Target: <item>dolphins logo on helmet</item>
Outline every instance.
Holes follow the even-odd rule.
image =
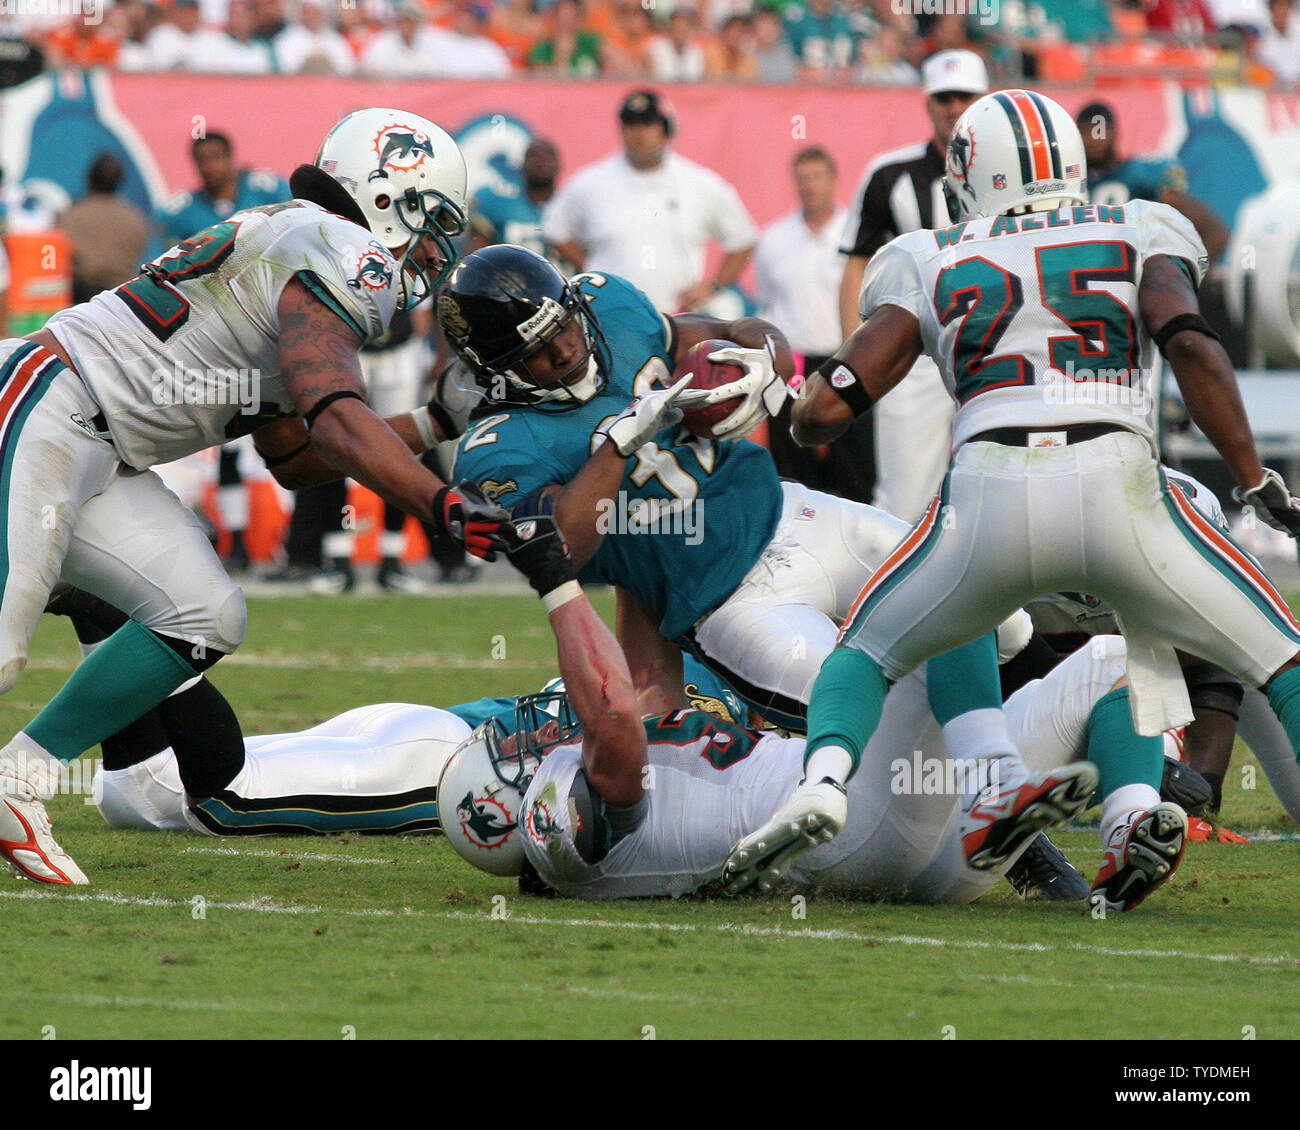
[[[464,833],[481,847],[491,850],[502,846],[517,827],[508,810],[498,801],[491,797],[475,797],[472,792],[468,792],[456,807],[456,815]]]
[[[406,171],[418,168],[426,158],[434,159],[434,151],[429,135],[413,126],[390,125],[384,127],[375,137],[374,146],[379,158],[379,163],[376,175],[385,175],[384,170],[391,169]]]

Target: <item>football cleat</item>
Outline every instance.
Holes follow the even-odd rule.
[[[762,892],[768,892],[784,874],[794,859],[821,844],[830,842],[843,826],[847,816],[847,797],[843,786],[828,777],[815,784],[801,783],[786,803],[763,827],[740,841],[727,859],[722,878],[726,893],[736,894],[755,887]]]
[[[1101,897],[1107,910],[1126,911],[1135,908],[1153,891],[1172,877],[1182,858],[1188,837],[1188,819],[1184,811],[1174,803],[1162,802],[1150,810],[1136,814],[1131,822],[1121,826],[1113,833],[1102,866],[1092,886],[1092,897]]]
[[[991,785],[961,818],[960,832],[963,849],[968,865],[976,870],[992,870],[1006,862],[1041,830],[1067,822],[1085,808],[1098,783],[1098,771],[1090,762],[1079,762],[1047,773],[1034,775],[1021,784],[994,792]]]
[[[1161,800],[1176,804],[1189,814],[1201,812],[1211,801],[1213,794],[1209,782],[1198,772],[1190,766],[1166,755],[1159,790]]]
[[[7,771],[0,771],[0,856],[9,862],[20,876],[44,883],[66,885],[88,884],[88,879],[72,859],[52,837],[51,823],[37,789],[24,778]]]
[[[1090,890],[1087,882],[1046,835],[1040,833],[1006,872],[1006,879],[1022,899],[1037,901],[1081,901],[1087,898]]]

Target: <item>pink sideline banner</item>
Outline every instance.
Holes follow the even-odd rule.
[[[146,143],[169,190],[189,189],[194,179],[188,144],[199,127],[231,134],[241,164],[265,167],[286,176],[296,164],[311,160],[320,137],[344,113],[363,106],[391,105],[421,113],[456,134],[469,122],[494,115],[517,120],[535,133],[551,138],[560,149],[564,177],[618,147],[616,112],[622,98],[637,85],[627,82],[376,82],[320,77],[231,78],[173,75],[118,75],[110,81],[117,107]],[[864,168],[880,153],[926,139],[931,131],[918,89],[829,89],[691,84],[662,86],[679,114],[678,152],[711,168],[734,184],[759,225],[767,224],[794,206],[790,160],[799,149],[816,143],[831,152],[841,167],[841,198],[848,204]],[[1143,152],[1160,149],[1169,125],[1169,100],[1160,84],[1105,91],[1124,129],[1125,148]],[[1092,90],[1047,90],[1073,112],[1097,95]],[[1300,98],[1288,113],[1300,119]]]

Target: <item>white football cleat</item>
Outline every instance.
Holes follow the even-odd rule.
[[[1090,762],[1080,762],[1045,773],[1033,775],[1021,784],[996,791],[990,787],[962,817],[959,830],[968,866],[976,870],[992,870],[1001,865],[1045,829],[1066,823],[1086,806],[1098,784],[1098,770]]]
[[[59,845],[52,836],[50,820],[38,791],[27,779],[9,771],[0,771],[0,855],[12,865],[20,876],[39,882],[64,885],[87,885],[89,880],[72,859]]]
[[[1171,802],[1163,802],[1147,811],[1136,813],[1131,821],[1115,830],[1105,854],[1103,865],[1092,885],[1092,901],[1103,900],[1107,911],[1126,911],[1135,908],[1153,891],[1171,878],[1181,861],[1188,838],[1189,822],[1183,808]]]
[[[842,828],[847,817],[847,796],[842,785],[828,777],[815,784],[801,783],[788,800],[763,827],[740,841],[728,856],[722,879],[728,894],[737,894],[756,885],[761,892],[769,891],[785,872],[789,863],[799,856],[823,843],[829,843]]]

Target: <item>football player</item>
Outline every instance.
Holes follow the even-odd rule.
[[[979,832],[970,830],[957,799],[961,786],[944,787],[946,726],[954,697],[915,671],[893,687],[862,771],[848,783],[850,820],[833,840],[834,822],[813,812],[763,840],[753,838],[774,805],[795,792],[805,772],[805,742],[756,732],[687,708],[641,719],[624,655],[579,588],[557,567],[545,581],[535,561],[524,568],[546,604],[576,727],[561,719],[535,731],[486,722],[450,757],[439,781],[444,830],[455,850],[475,866],[495,874],[530,874],[561,895],[590,899],[689,894],[703,889],[768,887],[780,878],[863,897],[963,903],[986,891],[1025,844],[1022,815],[998,816]],[[1162,757],[1160,740],[1139,738],[1106,704],[1123,699],[1124,644],[1115,637],[1074,655],[1043,680],[1025,687],[1006,705],[1009,724],[1027,761],[1037,769],[1077,760],[1054,776],[1051,820],[1065,819],[1084,805],[1099,781],[1094,766],[1080,759],[1102,745],[1152,767]],[[1130,910],[1172,874],[1182,856],[1182,845],[1118,867],[1107,861],[1100,895],[1108,909]],[[968,865],[972,837],[1005,850],[982,871]],[[822,780],[813,789],[834,794],[839,787]],[[639,646],[663,646],[661,638],[648,635]],[[738,870],[731,862],[750,851]]]
[[[1229,361],[1198,308],[1194,287],[1207,267],[1204,247],[1187,219],[1165,204],[1088,205],[1083,141],[1062,107],[1033,91],[1010,90],[982,98],[959,120],[949,146],[946,185],[954,227],[900,236],[877,255],[863,284],[860,327],[815,377],[793,417],[800,442],[826,442],[893,386],[923,349],[935,357],[957,402],[953,467],[928,512],[868,583],[819,677],[810,714],[809,748],[835,747],[850,775],[880,716],[888,681],[900,678],[934,652],[980,636],[1003,612],[1047,591],[1074,590],[1105,598],[1121,617],[1129,659],[1133,716],[1139,732],[1154,734],[1192,718],[1174,647],[1217,664],[1254,685],[1264,685],[1295,751],[1300,749],[1300,627],[1258,563],[1212,526],[1164,476],[1155,457],[1150,361],[1158,348],[1173,367],[1192,417],[1217,447],[1240,484],[1236,497],[1273,526],[1300,535],[1300,506],[1277,473],[1261,468]],[[1103,831],[1116,865],[1181,847],[1189,828],[1181,807],[1158,799],[1156,777],[1103,809]]]
[[[481,554],[499,543],[504,511],[446,486],[415,458],[439,439],[435,418],[425,409],[383,422],[367,408],[356,355],[361,345],[383,333],[396,309],[426,297],[455,260],[451,240],[464,229],[465,163],[453,140],[430,121],[398,110],[372,109],[349,114],[326,135],[314,164],[299,167],[292,180],[295,200],[236,213],[186,240],[146,266],[139,277],[55,316],[37,334],[0,343],[0,441],[3,445],[0,637],[0,693],[11,689],[26,663],[29,641],[60,575],[128,611],[132,618],[79,667],[55,698],[0,751],[0,853],[28,878],[56,884],[83,883],[86,877],[52,837],[42,800],[56,788],[61,765],[158,704],[186,724],[183,698],[167,696],[240,645],[247,615],[242,593],[225,575],[201,527],[148,468],[249,432],[279,480],[291,488],[349,475],[423,520],[446,527]],[[203,796],[242,752],[236,724],[196,779],[186,784]]]

